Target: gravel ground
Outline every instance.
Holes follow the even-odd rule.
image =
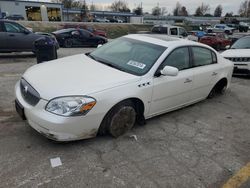
[[[61,144],[50,141],[39,134],[18,117],[14,110],[14,85],[26,69],[36,63],[35,57],[28,53],[16,53],[12,54],[0,54],[0,162],[0,187],[131,187],[137,188],[144,187],[174,187],[178,188],[209,187],[220,187],[236,172],[250,161],[250,81],[249,77],[233,77],[230,90],[225,95],[204,101],[186,108],[148,120],[146,126],[138,126],[123,136],[116,139],[109,137],[99,137],[92,139]],[[93,50],[80,48],[66,49],[61,48],[58,53],[59,57],[86,52]],[[51,168],[50,159],[60,157],[62,165],[55,168]],[[247,188],[250,184],[244,184]],[[132,136],[136,135],[137,140]]]

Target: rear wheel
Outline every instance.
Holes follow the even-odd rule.
[[[114,106],[106,115],[102,122],[99,130],[99,134],[104,134],[108,132],[108,133],[114,137],[118,137],[126,132],[131,129],[134,125],[136,121],[136,111],[134,105],[131,101],[124,101]]]
[[[212,98],[218,95],[220,95],[224,94],[227,88],[227,81],[225,78],[221,80],[213,87],[208,96],[208,98]]]
[[[65,39],[64,43],[64,47],[69,48],[71,48],[73,45],[73,43],[71,39]]]

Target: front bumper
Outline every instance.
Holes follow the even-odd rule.
[[[65,117],[53,114],[45,110],[45,107],[48,101],[41,98],[37,105],[33,106],[28,104],[23,98],[21,94],[19,81],[15,88],[16,100],[20,103],[24,110],[24,115],[27,120],[29,125],[37,131],[50,139],[58,141],[70,141],[90,138],[95,137],[97,133],[103,117],[103,115],[98,113],[94,109],[86,115],[84,116],[69,117]]]
[[[250,63],[246,64],[244,64],[234,63],[234,69],[233,74],[237,74],[250,75]]]

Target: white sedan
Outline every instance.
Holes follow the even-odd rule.
[[[111,42],[97,49],[91,53],[72,56],[36,65],[27,70],[15,87],[16,99],[16,109],[23,119],[27,119],[29,125],[42,134],[51,139],[59,141],[66,141],[84,139],[94,137],[98,134],[108,133],[115,137],[120,136],[133,127],[135,123],[144,124],[146,119],[187,106],[212,96],[217,93],[223,93],[229,86],[233,69],[232,63],[222,57],[213,49],[205,45],[186,40],[156,35],[128,35]]]
[[[221,53],[222,56],[227,59],[233,62],[234,66],[234,74],[243,74],[250,75],[250,36],[246,36],[237,40],[231,47],[231,48]]]

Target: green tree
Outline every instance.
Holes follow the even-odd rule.
[[[143,15],[143,10],[141,6],[137,6],[139,7],[137,7],[132,11],[137,15]]]
[[[159,16],[161,13],[161,8],[160,10],[159,6],[157,6],[153,8],[152,11],[152,15],[157,16]]]
[[[223,8],[222,9],[222,5],[218,5],[215,9],[214,14],[215,17],[221,17]]]

